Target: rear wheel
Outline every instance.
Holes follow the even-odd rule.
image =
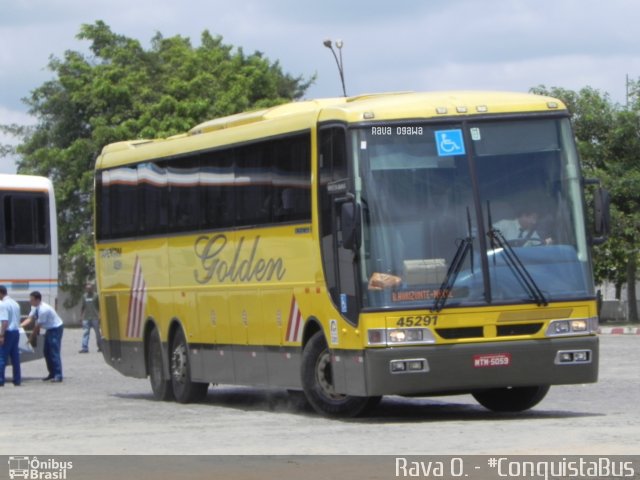
[[[147,363],[150,381],[154,397],[157,400],[168,401],[173,399],[173,392],[170,379],[165,378],[164,374],[165,370],[163,362],[162,349],[162,344],[158,330],[154,328],[150,334],[147,349]]]
[[[491,389],[474,392],[472,395],[481,405],[490,410],[497,412],[520,412],[531,408],[540,402],[546,395],[549,390],[550,386],[534,386],[530,387],[515,387]]]
[[[191,379],[191,370],[189,360],[187,343],[186,342],[183,331],[179,329],[173,339],[170,360],[171,383],[176,401],[183,403],[188,403],[200,401],[206,396],[209,384],[205,383],[193,382]]]
[[[330,416],[341,417],[351,417],[359,415],[377,404],[381,397],[361,397],[341,394],[336,392],[334,386],[330,352],[322,332],[316,332],[309,341],[305,347],[302,358],[302,383],[305,395],[312,407],[319,413]]]

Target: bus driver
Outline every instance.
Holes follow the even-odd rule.
[[[531,206],[524,205],[518,209],[516,218],[510,219],[503,219],[494,224],[494,228],[498,230],[511,246],[518,247],[549,245],[553,243],[552,237],[548,237],[543,240],[536,229],[539,218],[539,213]]]

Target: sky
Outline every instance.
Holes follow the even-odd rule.
[[[615,102],[624,103],[626,99],[626,77],[640,79],[640,30],[636,24],[640,14],[640,2],[632,0],[314,0],[188,0],[0,0],[0,124],[34,124],[22,99],[53,76],[46,68],[51,57],[62,58],[66,49],[87,53],[88,42],[76,39],[81,25],[103,20],[115,33],[138,39],[146,48],[157,31],[167,38],[176,35],[189,37],[196,46],[204,29],[223,37],[224,43],[243,48],[246,53],[261,51],[272,61],[278,60],[286,73],[307,78],[317,74],[316,82],[307,90],[306,98],[341,96],[342,90],[334,57],[323,45],[324,39],[341,40],[346,87],[348,95],[386,91],[481,90],[526,91],[541,84],[577,90],[589,86],[608,93]],[[0,159],[0,172],[15,172],[15,159]],[[0,143],[16,142],[0,133]]]

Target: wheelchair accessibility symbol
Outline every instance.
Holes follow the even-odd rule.
[[[464,155],[465,153],[464,141],[463,139],[462,130],[457,129],[455,130],[451,130],[435,131],[435,136],[438,156],[447,156]]]

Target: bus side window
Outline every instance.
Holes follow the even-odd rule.
[[[235,211],[236,207],[234,181],[234,158],[232,148],[220,151],[213,151],[202,154],[200,164],[200,184],[202,199],[204,207],[203,227],[207,229],[221,229],[235,226]]]
[[[141,227],[144,234],[153,234],[166,233],[169,225],[168,216],[168,194],[166,166],[162,164],[151,162],[138,165],[139,199],[139,207],[141,214]]]
[[[283,139],[276,142],[274,152],[273,184],[276,197],[276,202],[274,206],[275,222],[306,221],[311,222],[311,199],[310,195],[311,181],[310,135],[305,134],[294,137]]]
[[[3,249],[40,252],[48,251],[50,245],[48,227],[48,203],[46,197],[39,193],[17,193],[5,194],[3,198],[3,232],[2,245]]]
[[[272,193],[272,172],[270,159],[271,155],[271,146],[269,141],[237,148],[235,152],[235,177],[234,184],[236,192],[236,226],[247,226],[267,224],[272,221],[272,205],[274,201]]]
[[[170,161],[167,168],[169,189],[169,216],[170,230],[175,232],[197,230],[201,224],[201,214],[202,212],[199,183],[199,177],[200,163],[198,157],[187,157]]]
[[[132,237],[137,235],[139,230],[137,201],[136,200],[138,189],[137,169],[135,165],[116,168],[110,171],[109,187],[109,208],[111,231],[112,238],[125,237]]]
[[[96,239],[104,239],[111,238],[110,217],[110,193],[109,184],[110,172],[108,171],[97,171],[96,176]]]

